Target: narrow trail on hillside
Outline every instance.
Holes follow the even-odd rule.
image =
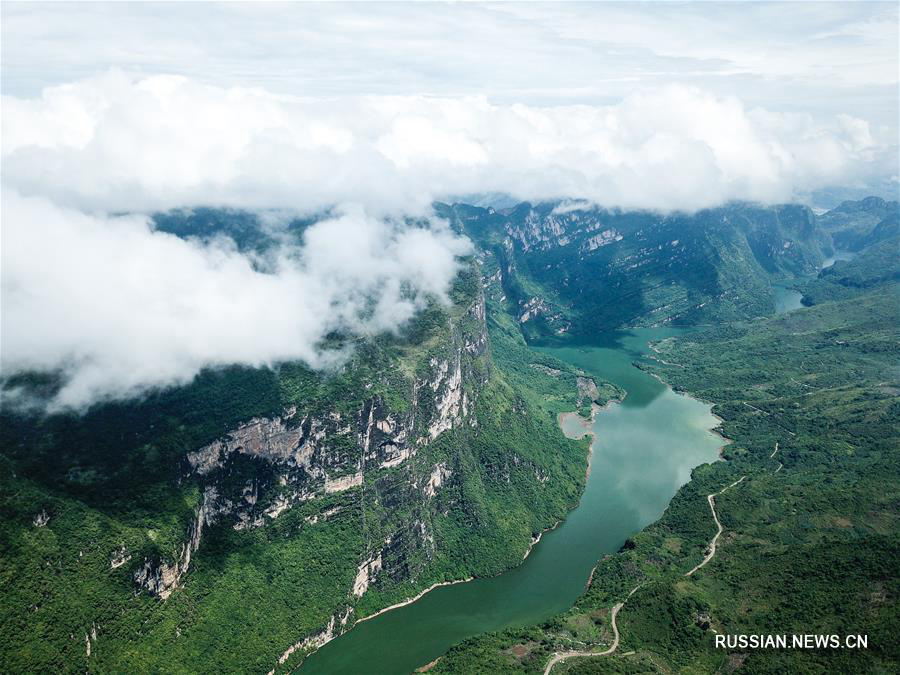
[[[624,601],[616,604],[612,609],[611,616],[611,625],[614,635],[614,639],[610,647],[604,651],[600,652],[590,651],[574,651],[558,652],[554,654],[548,663],[544,671],[544,675],[549,674],[554,665],[567,659],[575,657],[602,656],[612,654],[617,649],[620,639],[616,621],[617,615],[627,601],[643,584],[640,584],[632,589]]]
[[[574,651],[558,652],[553,655],[545,668],[543,675],[548,675],[553,667],[558,663],[570,658],[609,655],[615,652],[619,645],[620,637],[616,621],[618,613],[627,601],[643,584],[640,584],[631,590],[624,601],[613,606],[611,614],[611,623],[614,639],[609,648],[602,652],[586,651]],[[709,494],[707,498],[713,518],[717,526],[717,532],[711,540],[707,550],[707,554],[701,562],[684,575],[690,576],[709,562],[714,556],[716,552],[717,540],[725,530],[718,518],[715,508],[715,497],[744,481],[748,476],[745,475],[715,493]],[[773,459],[780,449],[777,441],[769,459]],[[774,473],[778,473],[784,466],[780,462]]]
[[[712,539],[709,545],[707,554],[703,560],[691,570],[684,575],[690,576],[705,565],[712,559],[716,552],[717,541],[724,529],[716,514],[715,505],[715,497],[721,494],[745,480],[747,476],[745,475],[733,483],[725,487],[718,492],[708,495],[707,498],[712,514],[718,530]]]

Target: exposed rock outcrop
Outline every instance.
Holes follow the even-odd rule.
[[[594,380],[590,378],[581,376],[577,376],[576,380],[578,393],[578,405],[581,405],[583,400],[587,400],[589,402],[598,401],[600,397],[600,393]]]
[[[368,588],[370,581],[382,568],[383,562],[380,550],[376,555],[365,560],[358,566],[358,572],[353,584],[352,591],[353,596],[359,597],[363,595]]]
[[[220,511],[216,504],[217,494],[215,487],[208,487],[204,493],[195,518],[190,528],[188,540],[182,546],[177,560],[172,565],[160,561],[146,560],[134,573],[134,581],[139,588],[144,589],[164,600],[168,598],[177,587],[190,565],[192,555],[196,552],[200,545],[204,527],[214,523]]]
[[[388,509],[413,499],[425,504],[454,473],[444,462],[438,465],[416,463],[416,457],[442,434],[465,425],[476,427],[474,406],[490,372],[481,357],[488,351],[484,298],[481,293],[459,320],[451,321],[447,340],[427,359],[427,373],[419,371],[411,381],[410,406],[393,410],[379,393],[365,399],[355,411],[286,409],[282,414],[256,417],[186,456],[186,478],[198,481],[204,490],[201,503],[176,559],[167,561],[163,555],[145,558],[133,573],[136,586],[165,600],[178,587],[202,541],[204,528],[218,522],[240,531],[263,526],[300,504],[321,498],[323,512],[305,517],[306,524],[315,524],[339,511],[325,499],[355,490],[365,490],[371,475],[375,491]],[[399,581],[412,573],[403,559],[421,545],[433,547],[434,541],[423,521],[406,524],[408,531],[388,532],[385,554],[391,558],[392,573]],[[367,558],[349,592],[354,598],[363,594],[382,567],[381,552]],[[113,568],[128,562],[123,552],[110,561]],[[235,488],[234,474],[248,477]],[[391,472],[401,471],[396,478],[388,478]]]
[[[341,634],[343,631],[353,610],[347,606],[343,611],[331,616],[329,622],[322,631],[315,633],[292,645],[278,658],[278,665],[283,665],[296,651],[313,651],[319,648]],[[274,668],[266,675],[274,675],[275,670]]]
[[[452,470],[448,468],[446,464],[442,462],[435,466],[424,488],[424,492],[427,497],[433,497],[444,482],[448,478],[453,474]]]

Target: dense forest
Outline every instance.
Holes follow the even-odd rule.
[[[398,333],[361,338],[334,334],[328,339],[353,355],[334,371],[315,371],[301,364],[206,370],[190,386],[158,391],[138,401],[97,405],[84,414],[4,410],[0,422],[0,589],[0,660],[8,671],[252,672],[295,668],[321,635],[349,630],[356,621],[440,581],[498,574],[519,563],[534,534],[563,518],[583,491],[587,441],[565,440],[556,424],[558,412],[589,409],[574,368],[527,346],[529,337],[584,340],[599,330],[671,323],[691,330],[656,344],[657,362],[641,364],[675,388],[712,404],[729,439],[724,461],[698,468],[659,521],[625,542],[622,551],[599,561],[590,586],[572,609],[541,626],[473,638],[442,656],[431,672],[542,672],[554,651],[607,649],[612,639],[611,608],[621,601],[615,657],[572,658],[555,665],[554,672],[716,671],[741,667],[751,672],[891,670],[900,660],[891,632],[899,622],[898,463],[898,286],[896,202],[846,203],[820,219],[799,205],[769,209],[740,203],[688,216],[600,211],[560,213],[557,205],[522,205],[506,209],[437,205],[436,209],[480,246],[452,287],[450,305],[434,301]],[[231,237],[242,250],[263,250],[274,243],[258,217],[241,212],[200,209],[157,215],[157,227],[182,237]],[[866,633],[868,651],[729,651],[713,647],[716,633]],[[714,502],[724,529],[715,558],[689,577],[716,531],[706,497],[743,478]],[[809,307],[773,317],[775,281],[797,287]],[[839,234],[858,243],[855,257],[818,270]],[[34,374],[3,383],[39,394],[58,384]],[[623,391],[597,379],[593,403],[621,399]],[[306,220],[289,224],[288,236],[302,236]],[[282,455],[281,438],[295,439]]]
[[[900,543],[897,520],[900,503],[900,397],[900,292],[896,236],[870,243],[854,260],[836,262],[815,275],[795,278],[810,307],[771,317],[702,327],[655,344],[656,362],[642,365],[682,392],[712,403],[728,439],[723,462],[698,467],[660,520],[628,540],[619,553],[600,560],[587,590],[572,609],[541,626],[481,636],[453,648],[430,672],[543,672],[553,653],[569,651],[603,652],[612,645],[611,608],[624,602],[616,618],[620,641],[613,655],[576,657],[556,663],[552,672],[762,672],[892,672],[900,661],[895,632],[900,620]],[[715,648],[715,635],[826,634],[868,636],[868,649],[755,650]],[[707,496],[712,494],[723,529],[714,558],[689,576],[685,575],[702,561],[716,530]]]

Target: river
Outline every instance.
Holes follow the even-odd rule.
[[[802,308],[802,293],[792,288],[787,281],[773,283],[772,288],[774,296],[775,308],[776,313],[780,314]],[[825,259],[821,265],[820,270],[828,268],[838,261],[848,261],[853,259],[856,254],[852,252],[844,251],[835,251],[833,256]],[[815,275],[810,275],[808,278],[812,279]]]
[[[623,388],[628,394],[623,404],[610,406],[595,416],[590,475],[581,501],[557,529],[546,533],[522,565],[498,576],[434,589],[417,601],[361,623],[309,657],[301,667],[301,673],[354,674],[408,673],[432,660],[463,639],[489,631],[535,624],[571,607],[584,588],[591,571],[601,555],[617,551],[628,537],[659,518],[677,489],[689,479],[692,467],[716,460],[723,440],[709,431],[718,424],[708,405],[679,394],[631,364],[648,354],[647,342],[676,334],[676,329],[640,329],[604,335],[589,345],[538,348]]]
[[[786,285],[776,283],[772,285],[774,297],[776,315],[797,309],[803,308],[802,299],[802,293]]]

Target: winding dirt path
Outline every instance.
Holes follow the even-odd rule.
[[[543,675],[548,675],[554,665],[567,659],[577,657],[602,656],[609,655],[615,652],[619,644],[620,638],[616,621],[617,615],[627,601],[642,585],[641,583],[630,591],[624,602],[617,603],[612,609],[611,616],[611,625],[614,635],[614,639],[610,647],[601,652],[583,651],[574,651],[558,652],[553,655],[545,668]],[[724,487],[716,493],[709,494],[707,498],[713,518],[717,526],[717,532],[711,540],[707,550],[707,554],[701,562],[684,575],[690,576],[709,562],[714,556],[716,552],[717,541],[724,529],[717,516],[715,508],[715,497],[744,481],[748,477],[744,475],[734,482]],[[779,449],[779,443],[775,442],[775,447],[769,458],[773,460]],[[780,462],[774,473],[780,471],[783,466]]]
[[[721,489],[719,492],[708,495],[707,498],[714,520],[717,526],[718,530],[712,539],[709,545],[707,554],[703,560],[691,570],[684,575],[690,576],[709,562],[715,556],[717,541],[724,529],[718,518],[715,509],[715,496],[720,495],[730,488],[735,486],[747,478],[746,474],[733,483]]]
[[[574,651],[558,652],[553,655],[544,670],[544,675],[548,675],[555,664],[574,657],[603,656],[611,654],[617,649],[620,639],[616,621],[617,615],[627,601],[638,589],[643,584],[640,584],[631,590],[625,600],[613,606],[611,614],[611,625],[614,635],[614,639],[610,647],[604,651],[600,652],[590,651]]]

